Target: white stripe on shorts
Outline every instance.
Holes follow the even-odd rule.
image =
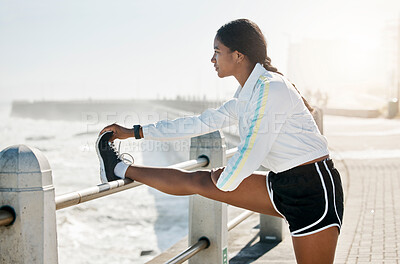
[[[315,166],[317,171],[320,177],[322,186],[324,190],[325,204],[325,210],[321,218],[319,219],[315,222],[307,226],[297,230],[296,230],[290,233],[292,234],[290,235],[295,236],[297,232],[298,233],[312,227],[316,225],[324,219],[328,211],[328,196],[326,187],[324,181],[323,176],[319,169],[318,164],[316,161]]]
[[[326,165],[326,160],[322,161],[324,162],[325,167],[328,172],[329,173],[333,188],[333,200],[335,212],[340,225],[341,226],[342,224],[337,212],[336,204],[335,191],[335,187],[334,183],[333,178],[329,169],[328,168],[327,163]]]

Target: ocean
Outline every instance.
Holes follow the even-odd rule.
[[[57,233],[59,264],[110,263],[144,263],[174,244],[188,234],[188,197],[182,197],[167,195],[146,186],[139,187],[57,211]],[[51,166],[56,196],[62,194],[94,186],[100,183],[99,172],[99,163],[94,146],[99,131],[109,123],[102,121],[95,123],[84,120],[67,121],[62,119],[56,120],[33,119],[10,116],[11,110],[11,103],[0,103],[0,151],[14,144],[24,144],[39,149],[47,158]],[[130,153],[135,159],[135,163],[156,166],[166,166],[189,159],[188,141],[172,142],[160,142],[128,139],[121,141],[121,151]]]

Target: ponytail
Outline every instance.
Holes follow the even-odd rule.
[[[283,76],[283,74],[278,71],[277,68],[271,65],[271,60],[267,55],[265,59],[265,60],[262,64],[262,65],[266,70],[277,73]]]
[[[277,68],[271,65],[271,60],[267,55],[266,58],[264,62],[262,64],[265,69],[269,71],[277,73],[283,76],[283,74],[277,70]],[[300,95],[305,105],[310,112],[311,113],[313,113],[314,109],[308,102],[301,94],[297,88],[293,83],[291,83],[296,90]]]

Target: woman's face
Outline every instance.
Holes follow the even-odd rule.
[[[211,61],[214,65],[215,69],[217,72],[219,77],[221,78],[233,75],[235,71],[236,62],[235,57],[235,52],[233,52],[215,37],[214,42],[214,53],[212,59],[211,57]]]

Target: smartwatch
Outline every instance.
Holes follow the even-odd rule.
[[[134,125],[133,127],[134,131],[134,135],[136,139],[141,139],[140,135],[140,131],[139,133],[141,126],[139,125]]]

